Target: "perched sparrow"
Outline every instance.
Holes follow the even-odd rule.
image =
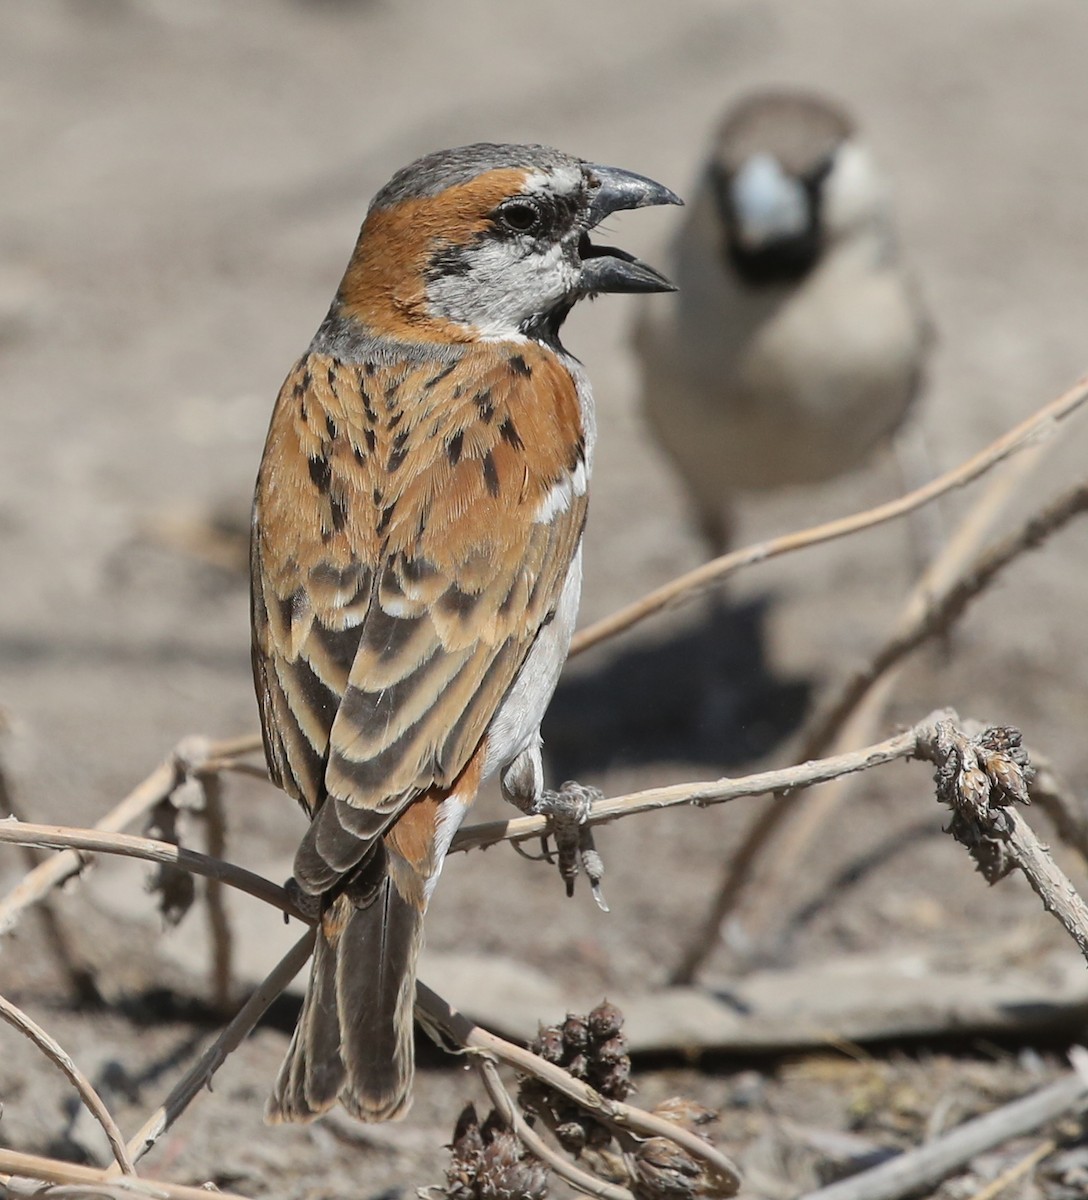
[[[482,144],[431,154],[399,172],[374,198],[329,315],[278,395],[257,483],[252,530],[253,664],[270,774],[312,817],[295,860],[295,886],[320,912],[319,935],[305,1004],[268,1108],[271,1120],[308,1120],[338,1102],[362,1120],[396,1119],[407,1111],[413,1070],[412,1018],[422,920],[448,847],[482,779],[498,769],[505,796],[524,809],[544,809],[539,727],[567,652],[580,595],[580,551],[595,430],[588,380],[559,342],[559,328],[577,300],[601,292],[673,291],[666,278],[628,254],[591,244],[588,231],[615,211],[679,201],[669,190],[639,175],[587,163],[543,146]]]
[[[754,94],[736,106],[721,125],[687,216],[674,245],[672,270],[681,294],[677,305],[642,307],[634,343],[642,364],[642,403],[647,419],[687,485],[704,531],[718,552],[730,541],[731,502],[735,491],[820,482],[858,466],[898,428],[919,388],[929,340],[927,323],[897,255],[886,183],[847,115],[821,97],[784,91]]]

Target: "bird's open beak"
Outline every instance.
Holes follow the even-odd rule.
[[[608,292],[669,292],[677,289],[662,273],[618,248],[593,245],[587,233],[581,237],[579,252],[583,265],[579,281],[580,290],[585,294]],[[620,169],[592,164],[586,170],[594,190],[589,211],[589,228],[594,228],[612,213],[635,208],[668,204],[682,205],[683,201],[668,188],[641,175]]]

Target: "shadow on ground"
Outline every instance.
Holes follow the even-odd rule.
[[[549,779],[584,778],[608,768],[676,760],[725,769],[766,755],[798,728],[808,709],[812,680],[775,677],[767,665],[764,630],[770,599],[763,597],[734,606],[718,598],[697,609],[684,625],[663,637],[626,646],[608,655],[594,655],[591,663],[575,665],[559,686],[543,724]]]

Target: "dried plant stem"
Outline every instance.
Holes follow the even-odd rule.
[[[122,1135],[103,1101],[90,1082],[59,1043],[19,1008],[4,997],[0,995],[0,1017],[34,1043],[42,1052],[65,1076],[76,1090],[82,1102],[105,1133],[118,1167],[126,1175],[135,1175],[135,1169],[127,1151]]]
[[[25,909],[36,903],[54,888],[82,870],[85,859],[72,849],[53,856],[31,871],[0,903],[0,935],[10,932]],[[172,757],[161,764],[94,827],[104,833],[118,832],[139,819],[170,793],[180,781],[178,762]]]
[[[916,756],[936,764],[937,799],[951,808],[954,816],[947,832],[967,846],[984,876],[993,883],[1014,868],[1021,870],[1047,910],[1059,920],[1088,961],[1088,906],[1039,840],[1013,801],[1027,802],[1027,789],[1021,773],[1012,767],[1018,779],[1009,776],[1010,754],[995,753],[990,742],[992,734],[1004,735],[1011,731],[982,729],[970,737],[950,713],[927,728],[919,728]],[[980,748],[989,762],[984,764]]]
[[[230,1053],[236,1049],[304,965],[312,953],[316,933],[311,929],[293,946],[250,997],[231,1021],[140,1129],[128,1142],[128,1150],[133,1161],[138,1161],[172,1125],[211,1078]]]
[[[60,914],[51,902],[43,897],[39,913],[47,944],[61,973],[66,979],[72,995],[82,1004],[93,1005],[101,1002],[101,996],[90,966],[72,943]],[[6,773],[0,763],[0,818],[25,819],[18,803]],[[41,854],[33,847],[27,845],[24,849],[24,859],[29,870],[33,871],[41,864]]]
[[[15,1181],[22,1179],[44,1181],[64,1189],[66,1195],[78,1194],[73,1189],[86,1189],[81,1193],[89,1197],[129,1200],[136,1197],[152,1200],[208,1200],[210,1195],[224,1200],[247,1200],[235,1193],[170,1183],[134,1176],[112,1177],[104,1170],[0,1148],[0,1178],[12,1196],[25,1194]],[[45,1198],[54,1193],[52,1188],[45,1189],[35,1186],[32,1196]]]
[[[1001,811],[1009,827],[1003,836],[1010,859],[1023,873],[1049,913],[1055,916],[1074,940],[1084,957],[1088,961],[1088,907],[1066,875],[1061,871],[1048,851],[1038,839],[1023,816],[1012,807]]]
[[[1014,1183],[1019,1180],[1057,1148],[1057,1143],[1050,1138],[1041,1143],[983,1188],[972,1196],[969,1200],[993,1200]]]
[[[871,1169],[806,1195],[801,1200],[898,1200],[933,1186],[977,1155],[1013,1138],[1024,1135],[1082,1105],[1088,1098],[1088,1081],[1079,1069],[1035,1093],[961,1125],[947,1134],[912,1151],[906,1152]]]
[[[472,1054],[484,1054],[542,1082],[591,1113],[597,1119],[617,1130],[645,1137],[664,1137],[676,1144],[700,1164],[710,1182],[709,1191],[712,1195],[731,1196],[736,1194],[741,1181],[738,1169],[726,1156],[694,1133],[675,1122],[604,1096],[560,1067],[549,1063],[530,1051],[505,1040],[475,1024],[420,982],[416,994],[416,1014],[426,1028],[440,1031],[452,1042]]]
[[[893,737],[850,753],[734,779],[726,777],[713,781],[666,786],[603,800],[592,804],[587,820],[588,825],[604,824],[620,818],[681,805],[703,807],[772,792],[795,790],[911,756],[914,752],[917,736],[915,728]],[[485,847],[504,841],[520,841],[541,836],[548,831],[548,818],[541,816],[530,816],[503,821],[481,823],[465,827],[455,836],[450,850],[461,851]],[[920,725],[927,726],[946,714],[939,710],[928,717]]]
[[[590,825],[604,824],[627,816],[683,805],[702,807],[786,789],[797,789],[912,756],[918,738],[914,728],[877,744],[843,755],[740,778],[667,786],[607,799],[593,804],[586,822]],[[282,888],[246,869],[173,844],[128,834],[8,821],[0,823],[0,844],[31,844],[50,848],[69,847],[99,853],[110,853],[174,865],[206,877],[215,878],[302,919]],[[508,841],[521,841],[541,836],[548,831],[548,817],[532,816],[467,826],[458,832],[451,849],[464,851]],[[938,710],[920,724],[929,725],[946,714]]]
[[[530,1127],[502,1082],[494,1062],[480,1054],[475,1064],[484,1087],[494,1107],[508,1129],[514,1133],[527,1150],[543,1162],[577,1191],[604,1200],[634,1200],[633,1193],[627,1189],[600,1179],[580,1169],[563,1154],[553,1148]]]
[[[1045,811],[1062,841],[1076,850],[1084,863],[1088,865],[1088,818],[1082,805],[1066,783],[1060,778],[1048,760],[1033,751],[1032,758],[1035,774],[1030,783],[1031,801]]]
[[[230,1003],[233,950],[232,932],[225,903],[222,880],[209,876],[205,889],[207,919],[212,950],[211,987],[213,1005],[220,1011],[226,1011]],[[206,850],[209,857],[224,860],[226,852],[226,819],[223,802],[221,777],[217,774],[205,774],[201,779],[204,795],[203,817],[205,828]]]
[[[850,678],[807,735],[801,754],[806,759],[826,752],[829,747],[840,752],[872,737],[880,715],[898,681],[898,672],[907,656],[922,644],[946,631],[1007,565],[1042,542],[1088,508],[1088,486],[1081,484],[1067,491],[981,555],[964,572],[963,563],[1011,486],[1006,473],[995,484],[912,592],[893,633],[868,664]],[[776,836],[780,838],[773,862],[762,886],[770,894],[779,895],[786,882],[797,870],[805,851],[849,793],[845,780],[799,806],[789,797],[778,797],[756,817],[728,865],[711,906],[670,977],[672,985],[690,985],[718,942],[722,923],[737,910],[764,852]],[[1021,481],[1037,464],[1042,447],[1032,447],[1020,461],[1012,482]],[[794,825],[785,841],[778,831],[794,814]],[[766,907],[767,918],[781,910],[779,905]]]
[[[198,875],[221,880],[233,887],[279,908],[286,904],[290,915],[300,915],[291,908],[283,890],[263,877],[233,864],[165,842],[134,835],[9,821],[0,823],[0,844],[25,844],[56,848],[66,847],[99,853],[107,853],[173,865]]]
[[[742,568],[804,548],[831,541],[903,516],[944,494],[968,484],[1031,441],[1052,433],[1060,423],[1088,401],[1088,379],[1084,379],[968,460],[920,488],[883,505],[801,531],[783,535],[714,559],[658,588],[637,601],[582,630],[574,638],[570,653],[571,657],[613,637],[681,600],[688,600]]]
[[[926,604],[924,594],[912,602],[900,626],[865,667],[854,675],[806,743],[806,750],[820,754],[842,723],[845,714],[852,710],[876,680],[924,642],[946,631],[1006,567],[1023,554],[1037,548],[1075,517],[1088,510],[1088,484],[1081,483],[1063,493],[1006,537],[990,546],[937,598]]]
[[[157,804],[169,796],[188,774],[199,774],[211,759],[230,761],[237,756],[247,754],[260,747],[260,738],[254,734],[213,742],[197,735],[183,739],[165,761],[96,824],[95,828],[104,833],[116,833],[145,816]],[[86,861],[84,856],[72,850],[65,850],[37,866],[0,902],[0,936],[10,932],[25,909],[38,902],[53,889],[82,870]]]

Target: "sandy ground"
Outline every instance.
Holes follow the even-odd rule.
[[[857,110],[895,183],[902,239],[940,336],[922,416],[937,470],[953,465],[1072,382],[1086,365],[1088,9],[1080,0],[610,0],[537,4],[392,0],[11,0],[0,9],[0,565],[0,700],[14,728],[5,752],[25,806],[37,820],[90,824],[187,732],[224,736],[253,730],[245,577],[183,550],[176,530],[209,517],[242,528],[272,398],[324,313],[370,196],[397,166],[434,147],[478,140],[536,140],[645,172],[685,191],[719,108],[747,86],[781,81],[825,88]],[[804,707],[876,646],[911,581],[906,531],[897,526],[750,571],[731,586],[732,616],[712,633],[699,606],[655,621],[572,667],[548,725],[554,770],[617,791],[784,760]],[[750,808],[629,821],[603,834],[613,915],[598,914],[584,893],[568,904],[551,873],[502,852],[450,864],[427,926],[430,946],[522,959],[582,991],[656,986],[679,951]],[[787,964],[894,943],[1030,956],[1061,942],[1019,880],[988,892],[941,830],[924,768],[900,766],[866,778],[847,817],[811,848],[802,876],[771,903],[807,916],[760,955]],[[971,611],[950,646],[913,664],[884,725],[914,719],[940,703],[1017,725],[1082,791],[1088,784],[1087,528],[1073,527],[1019,565]],[[437,1181],[456,1111],[474,1084],[449,1067],[425,1071],[411,1120],[393,1130],[358,1131],[339,1121],[296,1132],[264,1129],[259,1115],[291,1018],[257,1033],[150,1160],[152,1172],[271,1196],[369,1196]],[[66,1003],[29,930],[2,946],[4,988],[47,1024],[77,1057],[122,1059],[130,1080],[115,1100],[127,1129],[154,1104],[208,1030],[147,997],[162,985],[178,1004],[204,987],[156,952],[157,920],[137,881],[127,913],[66,899],[114,1006],[92,1017]],[[609,299],[573,316],[566,341],[591,370],[602,427],[587,545],[586,622],[697,563],[701,552],[677,488],[639,424],[625,300]],[[682,1088],[729,1110],[720,1136],[736,1153],[758,1155],[778,1111],[830,1128],[849,1124],[854,1083],[782,1066],[758,1082],[771,1098],[737,1101],[736,1063],[645,1078],[647,1097]],[[13,1035],[2,1034],[0,1141],[25,1150],[58,1150],[66,1094]],[[741,516],[744,541],[863,507],[898,491],[887,461],[828,488],[750,502]],[[254,784],[229,792],[231,854],[281,876],[301,825],[290,802]],[[956,1089],[983,1104],[1033,1086],[1033,1062],[1004,1058],[1000,1081],[978,1079],[978,1063],[909,1059],[870,1064],[872,1072],[926,1079],[930,1098]],[[1069,427],[1017,504],[1024,511],[1074,479],[1087,449],[1083,428]],[[623,218],[622,245],[658,261],[676,214],[660,210]],[[727,701],[709,724],[692,673],[712,647],[727,674]],[[867,854],[883,861],[848,887],[831,883]],[[791,1163],[761,1161],[764,1172],[804,1180]],[[0,883],[17,879],[19,859],[0,856]],[[971,498],[957,495],[943,507],[950,525]],[[723,951],[716,972],[739,968]]]

